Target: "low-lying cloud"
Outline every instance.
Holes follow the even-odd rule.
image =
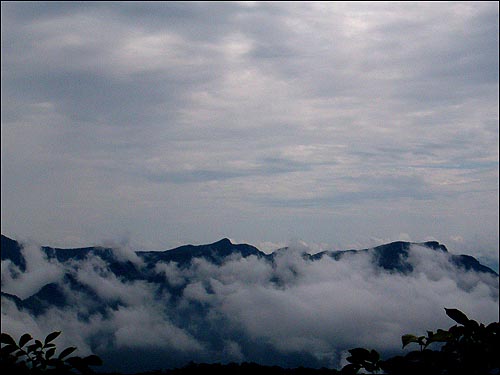
[[[245,258],[233,255],[220,266],[203,259],[194,259],[188,266],[160,262],[150,271],[156,279],[126,280],[113,274],[103,260],[94,255],[76,264],[52,262],[36,253],[37,249],[30,247],[23,250],[27,263],[26,272],[15,269],[9,261],[2,261],[2,291],[25,298],[50,282],[59,283],[70,302],[65,308],[52,307],[37,316],[19,310],[11,300],[2,297],[2,330],[18,337],[26,331],[41,337],[54,330],[63,330],[59,345],[76,345],[80,355],[92,352],[102,356],[108,369],[130,372],[184,365],[189,361],[250,361],[287,366],[338,366],[346,350],[358,346],[373,348],[385,353],[400,351],[400,336],[406,333],[424,334],[427,329],[446,328],[454,324],[444,313],[444,307],[461,309],[471,318],[486,323],[498,320],[498,276],[461,270],[448,261],[445,254],[420,246],[412,246],[408,259],[414,270],[406,275],[376,267],[370,252],[347,254],[337,261],[327,255],[316,261],[304,260],[301,250],[290,248],[276,252],[274,262],[254,256]],[[71,288],[63,274],[69,274],[97,296],[97,300]],[[46,274],[51,276],[43,278],[36,275]]]
[[[23,273],[20,268],[8,260],[1,262],[1,277],[2,287],[8,285],[9,292],[23,299],[27,298],[37,292],[43,286],[50,283],[56,282],[63,277],[63,271],[57,263],[48,260],[45,255],[38,246],[32,244],[23,247],[21,251],[22,255],[26,261],[26,269]]]

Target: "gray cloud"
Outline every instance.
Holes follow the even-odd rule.
[[[133,242],[155,250],[187,242],[202,243],[224,236],[237,237],[253,243],[283,241],[298,236],[309,242],[346,243],[370,243],[370,237],[393,237],[405,232],[418,239],[430,236],[444,240],[459,235],[494,260],[498,259],[498,6],[493,3],[392,4],[262,3],[102,3],[2,3],[2,233],[19,238],[31,238],[49,245],[69,247],[97,243],[129,233]],[[398,212],[399,220],[383,219],[378,212]],[[351,224],[361,222],[358,233]],[[424,225],[437,220],[440,225]],[[470,212],[476,219],[469,224]]]
[[[3,290],[18,296],[23,299],[27,298],[40,290],[45,285],[51,283],[60,281],[63,276],[63,269],[56,263],[47,259],[46,255],[37,245],[31,244],[23,247],[21,253],[26,261],[26,269],[23,273],[16,265],[9,261],[2,261],[2,272],[1,277]]]
[[[260,161],[256,161],[246,168],[239,170],[235,168],[220,170],[193,170],[173,171],[161,173],[155,172],[148,173],[148,177],[151,181],[158,182],[171,182],[179,184],[197,182],[214,181],[255,176],[269,176],[289,173],[303,171],[311,169],[311,165],[306,163],[302,163],[292,160],[288,160],[283,158],[267,157]]]
[[[423,333],[428,329],[447,328],[453,324],[445,315],[443,307],[459,308],[472,318],[487,323],[498,319],[498,277],[458,269],[446,259],[446,255],[418,245],[411,248],[408,260],[414,269],[408,276],[376,268],[369,253],[347,255],[336,261],[328,256],[312,263],[301,256],[303,250],[312,251],[303,244],[277,252],[274,264],[251,255],[245,259],[235,255],[219,266],[202,259],[196,259],[186,268],[174,263],[158,263],[154,272],[175,288],[171,291],[159,288],[159,284],[140,280],[127,281],[114,275],[100,258],[89,257],[76,266],[42,263],[32,257],[27,257],[27,271],[16,282],[28,281],[33,266],[40,265],[39,271],[46,271],[54,267],[72,273],[80,282],[97,296],[92,298],[71,288],[63,279],[36,279],[38,288],[51,281],[62,286],[71,302],[67,308],[53,307],[36,317],[17,309],[14,303],[2,296],[2,330],[18,337],[27,331],[41,337],[56,329],[64,332],[58,345],[77,345],[81,354],[94,352],[106,358],[109,368],[132,371],[182,365],[190,361],[255,361],[283,365],[338,366],[344,352],[348,349],[359,346],[374,348],[384,353],[400,352],[400,336],[406,333]],[[2,280],[2,291],[15,292],[15,283]],[[108,302],[104,310],[94,309],[100,300]],[[143,352],[155,353],[152,361],[145,353],[143,361],[138,360]]]

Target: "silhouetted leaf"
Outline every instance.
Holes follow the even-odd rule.
[[[402,340],[403,348],[409,344],[413,342],[418,343],[418,338],[414,335],[410,334],[406,334],[402,336]]]
[[[78,348],[75,347],[69,347],[65,349],[59,354],[58,359],[62,359],[66,357],[72,353]]]
[[[67,357],[66,362],[72,365],[76,364],[77,363],[81,363],[82,359],[79,357],[76,356],[72,357],[68,358]]]
[[[11,345],[17,345],[14,339],[9,335],[5,333],[1,333],[1,343]]]
[[[48,349],[46,352],[45,357],[46,359],[50,359],[55,353],[56,352],[56,348],[55,347]]]
[[[415,361],[421,360],[423,356],[423,352],[421,351],[411,351],[413,352],[409,352],[405,357],[405,358],[410,360]]]
[[[449,309],[445,308],[446,314],[452,319],[458,323],[464,325],[466,325],[469,321],[468,317],[462,312],[460,310],[456,309]]]
[[[496,331],[500,331],[500,322],[493,322],[487,325],[486,328],[487,330]]]
[[[61,331],[56,331],[47,335],[44,342],[45,345],[52,341],[56,338],[61,334]]]
[[[27,349],[28,353],[30,353],[36,351],[36,350],[41,348],[41,344],[40,342],[38,343],[35,342],[35,343],[28,346]]]
[[[465,332],[465,328],[464,326],[460,326],[454,325],[456,326],[452,326],[448,331],[451,333],[453,337],[458,338],[464,334]]]
[[[25,356],[27,355],[23,350],[19,350],[18,352],[14,354],[16,358],[23,357],[21,356]]]
[[[48,366],[56,367],[60,367],[62,365],[62,361],[58,359],[54,358],[52,358],[48,360],[47,363]]]
[[[4,354],[8,354],[12,353],[17,350],[18,350],[18,348],[16,344],[8,344],[10,345],[6,345],[1,348],[1,353]]]
[[[73,357],[71,357],[65,360],[65,362],[74,368],[77,369],[82,372],[82,370],[84,371],[87,367],[84,362],[83,359],[77,356]]]
[[[28,342],[33,339],[31,335],[27,333],[22,335],[19,341],[19,347],[21,348]]]
[[[91,366],[101,366],[103,363],[101,358],[96,355],[90,355],[88,356],[83,358],[83,362],[84,361],[86,365]]]
[[[430,337],[428,341],[429,343],[434,342],[446,342],[451,340],[452,339],[452,335],[450,332],[439,329],[438,328],[437,332]]]
[[[380,359],[380,356],[378,352],[374,350],[371,350],[370,353],[369,359],[370,361],[375,363],[376,362]]]
[[[370,353],[367,349],[363,348],[356,348],[348,350],[351,355],[356,358],[363,359],[361,360],[366,360],[370,357]]]
[[[370,372],[374,372],[378,370],[378,367],[374,364],[367,362],[362,366],[366,369],[366,370]]]
[[[480,326],[478,322],[474,320],[470,320],[466,323],[467,327],[474,329],[472,330],[479,329]]]
[[[357,373],[360,368],[360,366],[351,363],[343,367],[340,373],[344,375],[352,375],[357,374]]]

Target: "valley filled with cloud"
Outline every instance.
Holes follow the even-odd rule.
[[[412,268],[410,273],[379,267],[372,252],[348,252],[338,259],[326,255],[314,260],[304,257],[304,249],[289,247],[275,251],[271,258],[255,255],[243,256],[236,251],[217,263],[198,256],[185,263],[160,261],[154,264],[147,263],[142,256],[123,258],[123,251],[114,249],[111,261],[135,267],[138,272],[119,275],[112,271],[110,261],[95,253],[78,260],[73,259],[63,262],[48,258],[39,248],[27,246],[21,251],[26,261],[24,272],[10,260],[2,260],[2,292],[14,295],[26,300],[47,284],[56,284],[65,302],[50,305],[38,299],[38,312],[18,307],[11,298],[2,297],[2,330],[18,337],[26,331],[41,337],[54,330],[62,330],[61,343],[76,345],[83,354],[93,352],[101,356],[109,369],[130,372],[182,366],[189,362],[255,362],[267,365],[325,367],[339,368],[349,349],[361,346],[392,354],[401,352],[400,338],[405,333],[424,334],[428,329],[447,328],[454,324],[444,313],[444,308],[458,308],[475,320],[487,323],[498,320],[498,274],[468,270],[450,262],[450,254],[414,243],[405,259]]]

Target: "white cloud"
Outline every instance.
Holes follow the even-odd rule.
[[[8,293],[16,295],[21,298],[24,299],[38,292],[41,287],[47,284],[59,281],[63,275],[63,268],[55,262],[49,260],[40,247],[34,244],[26,244],[21,248],[21,253],[26,262],[26,272],[21,272],[19,268],[9,261],[2,261],[2,290]]]
[[[121,262],[129,262],[133,263],[137,267],[141,268],[144,264],[143,260],[136,253],[127,239],[125,239],[117,243],[113,241],[109,241],[105,243],[105,247],[109,247],[112,251],[117,260]]]
[[[174,286],[179,286],[185,283],[186,279],[182,271],[178,268],[178,264],[175,262],[170,262],[166,263],[160,262],[155,265],[155,272],[159,274],[164,274],[166,279],[170,285]]]
[[[178,351],[199,351],[203,348],[195,339],[188,334],[165,319],[161,311],[150,305],[136,306],[129,308],[120,308],[113,312],[111,319],[108,323],[116,327],[114,335],[118,348],[123,347],[139,348],[158,347],[165,349],[174,349]]]
[[[66,337],[61,343],[77,345],[85,354],[92,350],[114,356],[122,350],[145,350],[174,351],[186,360],[207,361],[215,356],[223,361],[260,361],[255,347],[266,348],[270,360],[286,362],[289,355],[306,354],[316,359],[312,365],[338,367],[343,351],[355,347],[368,347],[383,352],[400,351],[400,337],[406,333],[420,334],[430,329],[447,328],[454,324],[445,314],[444,307],[461,309],[472,319],[486,323],[497,320],[498,314],[498,279],[490,275],[463,271],[450,264],[448,254],[413,245],[407,260],[413,265],[413,271],[406,275],[390,272],[374,265],[374,260],[369,252],[345,255],[337,261],[327,256],[315,261],[305,260],[301,254],[308,249],[303,242],[297,246],[276,253],[273,263],[254,256],[243,258],[235,255],[219,266],[202,259],[195,259],[191,265],[181,267],[175,263],[158,263],[154,272],[165,277],[174,288],[171,292],[161,289],[160,285],[139,280],[131,282],[122,280],[111,273],[104,262],[92,256],[84,260],[75,267],[77,279],[104,301],[110,302],[113,307],[99,308],[98,301],[64,285],[71,304],[65,309],[52,308],[37,317],[18,311],[14,304],[2,297],[2,325],[5,331],[17,335],[25,328],[44,335],[53,330],[63,330]],[[173,357],[165,357],[163,366],[168,366]]]
[[[79,264],[76,271],[76,279],[81,283],[89,287],[96,292],[99,297],[108,302],[118,301],[127,305],[136,305],[147,302],[151,298],[154,287],[143,281],[126,282],[121,280],[110,271],[106,263],[100,258],[93,256],[86,259]]]

